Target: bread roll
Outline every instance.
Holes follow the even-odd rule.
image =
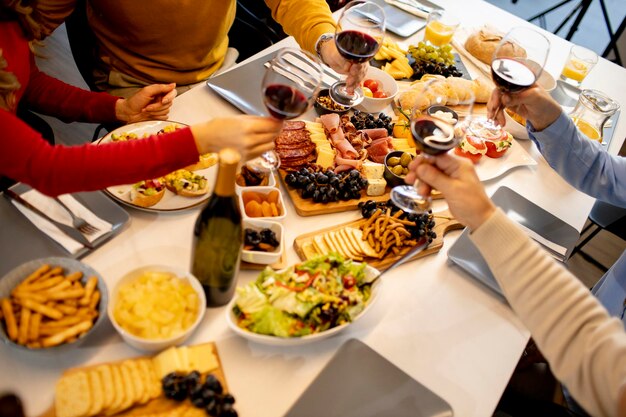
[[[495,51],[504,35],[486,27],[484,27],[469,36],[464,46],[467,51],[483,63],[490,65]],[[513,57],[526,57],[526,51],[520,46],[512,42],[508,42],[501,51],[505,51],[506,56]]]
[[[455,106],[467,102],[473,95],[476,103],[486,103],[489,99],[493,88],[491,82],[484,78],[479,78],[475,80],[469,80],[457,77],[449,77],[441,80],[444,82],[434,84],[437,90],[424,93],[425,79],[430,79],[434,77],[425,75],[421,80],[412,84],[410,89],[399,95],[398,103],[402,109],[412,109],[416,108],[423,110],[433,105],[442,105]],[[439,100],[443,96],[443,101]]]

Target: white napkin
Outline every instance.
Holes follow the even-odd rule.
[[[62,232],[54,225],[47,220],[34,213],[17,202],[12,201],[15,206],[36,226],[43,232],[55,240],[66,249],[69,253],[74,254],[85,247],[81,244]],[[72,219],[68,212],[52,198],[45,195],[35,190],[30,190],[20,196],[52,218],[62,223],[72,226]],[[59,196],[59,199],[69,207],[74,214],[82,218],[95,227],[100,231],[90,235],[84,235],[91,242],[112,230],[112,225],[97,216],[69,194]]]
[[[406,12],[421,18],[426,19],[428,18],[428,13],[422,10],[418,9],[400,1],[392,0],[385,0],[386,3],[396,7]]]

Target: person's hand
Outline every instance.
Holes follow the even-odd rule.
[[[528,89],[514,94],[504,93],[498,89],[494,89],[487,105],[488,112],[488,116],[504,127],[505,123],[504,108],[508,108],[529,121],[536,130],[540,131],[551,125],[559,116],[562,111],[561,106],[541,87],[535,85]],[[501,110],[496,115],[495,113],[497,109]]]
[[[496,207],[486,194],[484,188],[477,176],[472,163],[468,159],[458,157],[448,154],[444,154],[434,158],[433,164],[424,161],[423,157],[419,156],[414,159],[409,166],[409,171],[405,179],[406,183],[413,184],[417,178],[428,185],[425,189],[420,189],[419,192],[430,192],[428,186],[439,190],[444,196],[454,217],[467,226],[472,230],[476,229],[494,213]]]
[[[353,63],[345,59],[339,52],[334,41],[328,41],[321,44],[320,54],[324,63],[340,74],[347,74],[346,85],[346,89],[348,93],[352,94],[355,88],[357,88],[365,78],[369,64],[367,62],[361,63]]]
[[[146,120],[166,120],[170,109],[177,94],[175,82],[170,84],[155,84],[144,87],[128,99],[121,99],[116,102],[116,115],[118,120],[130,123]]]
[[[199,153],[216,152],[223,148],[230,147],[238,150],[244,160],[254,158],[274,148],[274,140],[279,133],[283,122],[272,118],[256,116],[243,115],[233,117],[217,118],[205,123],[194,125],[191,128]]]

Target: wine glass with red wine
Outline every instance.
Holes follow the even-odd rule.
[[[506,93],[513,94],[518,93],[532,86],[540,76],[545,65],[550,48],[550,42],[545,36],[532,28],[522,27],[515,27],[504,36],[496,48],[491,63],[491,70],[492,78],[498,89]],[[500,129],[492,120],[493,129]],[[497,114],[502,109],[498,108],[493,114]]]
[[[262,82],[262,90],[264,103],[270,115],[278,120],[286,120],[295,118],[307,111],[319,89],[322,77],[321,65],[318,59],[308,52],[294,48],[283,48],[269,64]],[[280,156],[274,151],[269,151],[247,163],[247,167],[265,171],[276,169],[280,166]]]
[[[382,43],[385,30],[385,15],[383,9],[378,5],[372,2],[357,0],[347,4],[339,19],[335,34],[335,44],[340,54],[348,61],[355,64],[367,62],[373,58]],[[339,104],[346,106],[356,106],[363,100],[363,90],[359,87],[355,88],[353,92],[348,91],[346,81],[340,80],[332,85],[330,89],[330,97]]]
[[[444,105],[447,99],[445,83],[439,80],[432,80],[424,84],[421,96],[427,99],[421,101],[411,112],[411,133],[417,147],[424,159],[423,163],[431,163],[432,158],[454,149],[460,142],[471,120],[474,101],[473,94],[461,99],[454,110],[457,118],[452,117],[453,113],[449,111],[435,111],[432,115],[428,115],[428,108],[434,106],[445,109]],[[391,191],[390,198],[396,206],[407,212],[414,213],[422,213],[430,209],[432,200],[430,193],[424,196],[420,192],[420,185],[419,180],[412,185],[403,185],[394,187]]]

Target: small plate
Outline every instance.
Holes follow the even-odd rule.
[[[372,286],[371,296],[369,301],[362,312],[351,322],[327,330],[319,333],[300,337],[288,338],[259,334],[251,332],[238,326],[236,322],[236,317],[232,311],[237,299],[237,294],[228,305],[225,313],[228,326],[237,334],[251,341],[262,344],[274,346],[297,346],[312,343],[332,336],[341,332],[361,318],[371,309],[378,297],[381,280],[377,280]],[[380,272],[376,269],[368,265],[365,270],[366,278],[371,279],[377,276]]]
[[[132,184],[113,186],[107,188],[103,191],[113,199],[123,204],[143,211],[154,212],[169,212],[185,210],[196,207],[202,204],[210,197],[217,174],[217,164],[211,167],[193,172],[203,176],[207,179],[209,186],[209,192],[202,196],[198,197],[187,197],[179,196],[167,189],[162,199],[156,204],[150,207],[142,207],[137,205],[130,201],[130,192]],[[181,123],[169,121],[144,121],[123,126],[109,133],[97,142],[99,144],[110,143],[112,134],[134,133],[141,137],[145,134],[156,134],[167,126],[172,125],[187,126]]]
[[[475,166],[476,171],[478,176],[481,181],[487,181],[498,177],[504,174],[514,168],[522,166],[533,166],[538,164],[518,142],[514,139],[510,148],[501,158],[490,158],[484,155]]]

